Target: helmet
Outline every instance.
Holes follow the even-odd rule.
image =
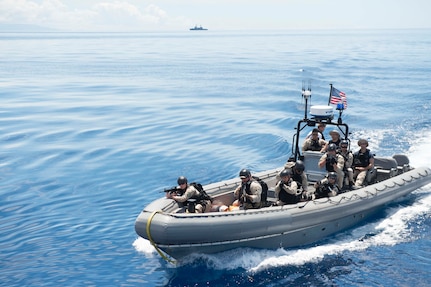
[[[291,176],[292,174],[290,170],[288,169],[283,169],[285,170],[281,171],[280,176],[281,177],[287,176]]]
[[[365,139],[362,139],[358,140],[358,146],[360,146],[362,144],[366,144],[367,147],[368,145],[368,141]]]
[[[242,178],[247,178],[251,176],[251,172],[247,169],[242,169],[239,174],[239,177]]]
[[[329,145],[327,149],[327,151],[336,151],[337,149],[337,148],[336,144],[333,143],[329,144]]]
[[[303,171],[305,170],[305,166],[303,162],[304,161],[299,160],[297,161],[296,162],[294,166],[294,169],[299,171]]]
[[[328,133],[331,135],[334,134],[338,134],[336,135],[340,136],[340,133],[336,130],[332,130]]]
[[[335,180],[337,179],[337,174],[334,172],[330,172],[328,175],[328,179],[332,179],[331,178]]]
[[[178,185],[184,184],[188,182],[186,177],[182,176],[178,177],[177,181]]]
[[[347,145],[348,146],[349,145],[349,141],[347,140],[343,140],[340,142],[340,146],[343,145]]]

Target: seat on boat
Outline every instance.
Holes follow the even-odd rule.
[[[398,166],[397,161],[393,158],[374,157],[374,167],[376,171],[377,178],[377,181],[381,181],[389,178],[394,176],[398,174]]]
[[[304,151],[303,154],[303,160],[305,168],[305,172],[307,176],[308,181],[313,182],[319,181],[320,180],[325,177],[326,173],[326,169],[322,168],[323,169],[319,168],[318,163],[323,154],[321,152],[313,151]]]
[[[392,157],[396,160],[397,164],[398,174],[409,171],[410,170],[410,166],[408,157],[406,155],[400,154],[396,154]]]

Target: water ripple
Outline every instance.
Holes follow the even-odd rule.
[[[0,126],[0,259],[0,285],[11,286],[155,286],[196,284],[196,277],[187,279],[180,274],[201,274],[202,285],[251,284],[245,270],[216,271],[201,261],[178,270],[167,266],[157,257],[144,256],[131,246],[136,239],[133,224],[136,216],[145,205],[163,195],[163,189],[175,185],[178,175],[186,175],[190,180],[208,183],[235,177],[243,166],[258,171],[283,165],[290,153],[292,137],[297,118],[302,117],[304,104],[300,93],[302,81],[311,81],[313,92],[312,104],[326,104],[330,81],[348,94],[349,106],[344,119],[352,122],[352,137],[366,135],[373,138],[372,145],[381,153],[405,152],[429,134],[429,92],[431,85],[427,78],[429,67],[429,35],[379,33],[351,34],[274,32],[270,33],[217,33],[202,37],[185,33],[109,34],[84,33],[0,34],[1,91]],[[303,266],[272,268],[253,277],[256,285],[306,285],[310,282],[317,284],[354,285],[370,275],[367,269],[376,267],[359,251],[349,253],[350,259],[334,256],[317,264],[308,263]],[[428,252],[426,236],[430,230],[428,221],[415,220],[421,230],[415,231],[419,239],[399,246],[399,251],[425,271],[431,262],[413,249]],[[378,276],[372,277],[376,285],[392,285],[402,279],[387,268],[394,259],[408,271],[411,267],[407,261],[390,252],[386,250],[368,250],[380,272],[392,277],[392,281]],[[415,272],[417,286],[425,276]],[[422,162],[427,162],[426,153],[419,152]]]

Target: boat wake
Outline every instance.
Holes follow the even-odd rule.
[[[315,263],[320,261],[326,256],[342,254],[347,251],[350,252],[363,250],[375,246],[389,246],[417,239],[412,235],[411,222],[418,222],[424,215],[428,214],[431,208],[431,187],[427,186],[416,191],[427,194],[412,205],[407,207],[388,209],[387,213],[394,213],[389,217],[384,219],[376,223],[368,224],[359,228],[355,228],[346,238],[337,240],[336,242],[309,248],[297,250],[278,250],[260,262],[255,262],[256,265],[246,269],[250,272],[254,273],[276,267],[294,265],[298,266],[308,263]],[[249,260],[253,260],[252,256]]]
[[[431,155],[429,152],[431,149],[431,142],[428,140],[431,136],[431,131],[425,131],[423,135],[416,135],[416,139],[414,139],[415,142],[411,144],[411,147],[408,152],[408,156],[411,162],[412,167],[413,166],[430,166],[431,160]]]

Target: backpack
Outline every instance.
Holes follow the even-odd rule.
[[[257,181],[261,185],[262,191],[261,196],[261,200],[262,204],[265,204],[267,201],[268,187],[267,183],[258,177],[256,176],[252,176],[253,179]]]
[[[201,184],[196,182],[193,182],[189,184],[191,185],[199,191],[200,195],[199,200],[210,200],[212,203],[212,198],[208,195]]]

